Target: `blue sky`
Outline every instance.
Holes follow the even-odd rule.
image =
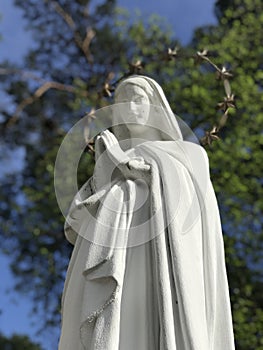
[[[131,10],[139,9],[143,14],[148,15],[152,13],[157,13],[168,20],[174,31],[176,37],[180,39],[182,43],[186,43],[190,40],[194,27],[216,23],[213,11],[215,0],[186,0],[182,1],[178,0],[147,1],[137,0],[118,0],[120,6],[125,7]],[[44,342],[44,339],[36,336],[37,327],[32,324],[32,317],[30,316],[31,304],[29,299],[25,296],[18,295],[12,292],[14,281],[8,266],[8,258],[0,255],[0,261],[2,272],[2,281],[5,282],[0,284],[0,332],[10,336],[13,332],[27,334],[33,339],[45,344],[44,350],[55,350],[54,344]],[[1,0],[0,5],[0,13],[2,16],[0,23],[0,32],[3,38],[0,42],[0,62],[5,58],[17,63],[22,63],[22,58],[32,44],[31,34],[25,31],[26,24],[22,17],[22,12],[14,7],[11,0]],[[54,334],[52,336],[54,341]]]
[[[150,1],[134,0],[118,0],[119,6],[127,8],[132,11],[138,9],[147,16],[152,13],[156,13],[165,18],[172,27],[176,36],[185,44],[191,39],[192,32],[194,28],[207,24],[216,24],[216,19],[213,12],[215,0],[182,0],[164,0],[160,1],[154,0]],[[17,62],[21,62],[21,58],[32,44],[31,34],[25,31],[26,23],[22,18],[22,11],[12,6],[12,0],[1,0],[0,5],[0,13],[2,16],[0,23],[0,33],[3,37],[0,43],[0,60],[8,58],[10,60]]]

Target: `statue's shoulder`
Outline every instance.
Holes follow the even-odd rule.
[[[207,153],[204,147],[197,143],[188,141],[180,140],[176,141],[175,140],[175,145],[176,144],[181,147],[187,150],[195,152],[199,152],[206,155],[207,157]]]
[[[201,167],[204,168],[209,169],[209,161],[207,153],[205,149],[199,144],[187,141],[179,140],[174,141],[155,141],[151,143],[148,143],[148,147],[150,147],[154,153],[154,150],[164,161],[167,156],[171,157],[179,161],[185,165],[190,164],[192,169],[193,168],[197,169]]]
[[[191,153],[191,152],[196,154],[197,153],[203,154],[207,158],[207,154],[205,149],[200,144],[188,141],[180,140],[176,140],[174,141],[154,141],[146,143],[149,147],[153,146],[167,151],[171,150],[176,151],[174,150],[180,151],[180,150]]]
[[[204,147],[197,143],[187,141],[178,140],[175,144],[177,148],[183,152],[189,159],[197,161],[199,161],[201,165],[202,163],[206,165],[205,166],[209,168],[209,159],[206,151]]]

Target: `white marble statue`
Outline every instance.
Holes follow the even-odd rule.
[[[183,139],[182,132],[161,88],[154,80],[144,76],[130,76],[118,85],[115,94],[116,110],[111,131],[105,130],[97,138],[95,146],[96,164],[93,177],[87,181],[76,196],[71,206],[65,227],[66,237],[74,246],[64,287],[62,303],[62,328],[58,350],[234,350],[234,341],[223,242],[218,206],[210,179],[207,154],[201,146]]]

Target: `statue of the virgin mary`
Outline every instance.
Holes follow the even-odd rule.
[[[64,287],[62,302],[62,327],[58,350],[234,350],[234,342],[228,286],[225,264],[223,241],[218,206],[210,178],[207,154],[201,146],[186,139],[183,127],[172,112],[161,87],[153,80],[144,76],[131,76],[120,82],[115,91],[115,106],[111,128],[103,131],[97,136],[95,145],[96,161],[94,173],[75,196],[67,217],[65,228],[66,237],[74,246]]]

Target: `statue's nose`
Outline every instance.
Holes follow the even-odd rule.
[[[131,100],[130,105],[131,110],[136,110],[136,103],[132,101]]]

